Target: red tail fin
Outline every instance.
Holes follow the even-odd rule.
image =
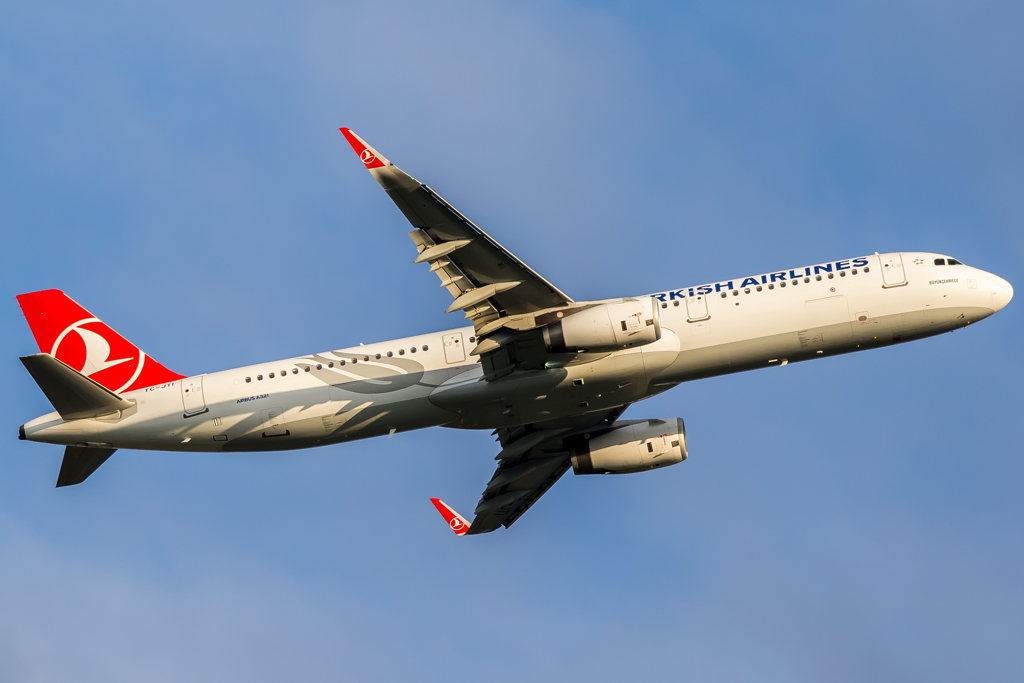
[[[59,290],[46,290],[16,296],[41,352],[50,354],[115,393],[139,389],[181,379],[183,376],[168,370]]]

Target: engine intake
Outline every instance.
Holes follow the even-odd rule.
[[[625,299],[620,302],[599,304],[569,315],[561,320],[542,327],[544,341],[547,349],[553,352],[588,351],[614,351],[653,343],[661,338],[658,301],[652,297],[643,299]]]
[[[622,474],[649,470],[679,463],[688,458],[684,422],[680,417],[666,420],[650,420],[622,421],[614,423],[612,430],[591,439],[571,457],[574,474]]]

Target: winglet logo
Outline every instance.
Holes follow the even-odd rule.
[[[357,136],[349,129],[344,127],[339,129],[341,131],[352,148],[357,154],[368,170],[386,166],[386,160],[382,160],[362,139]]]
[[[469,530],[471,525],[463,518],[451,508],[438,498],[430,498],[431,502],[446,521],[455,534],[459,536],[465,535]]]

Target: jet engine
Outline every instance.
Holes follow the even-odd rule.
[[[542,328],[544,341],[547,349],[553,352],[586,351],[594,352],[619,350],[653,343],[661,338],[658,301],[651,297],[642,299],[625,299],[619,302],[598,304],[569,315]]]
[[[649,470],[679,463],[687,458],[687,452],[684,421],[680,418],[673,418],[666,420],[643,420],[614,422],[612,430],[587,440],[582,448],[577,448],[571,458],[574,474],[622,474]]]

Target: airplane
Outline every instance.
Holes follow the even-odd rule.
[[[469,521],[437,498],[430,499],[457,536],[474,535],[512,526],[570,467],[576,475],[636,473],[678,464],[689,456],[683,419],[619,419],[629,406],[687,381],[884,347],[962,329],[1003,309],[1014,293],[1008,281],[943,254],[916,252],[878,253],[638,296],[577,302],[533,270],[427,186],[405,173],[348,128],[339,129],[361,161],[411,223],[416,264],[425,264],[451,296],[448,313],[462,313],[466,324],[448,330],[186,377],[167,369],[58,289],[17,296],[40,352],[20,359],[56,410],[20,426],[19,439],[66,446],[56,486],[80,484],[118,449],[206,452],[277,451],[313,447],[431,427],[491,430],[500,444],[496,468]]]

